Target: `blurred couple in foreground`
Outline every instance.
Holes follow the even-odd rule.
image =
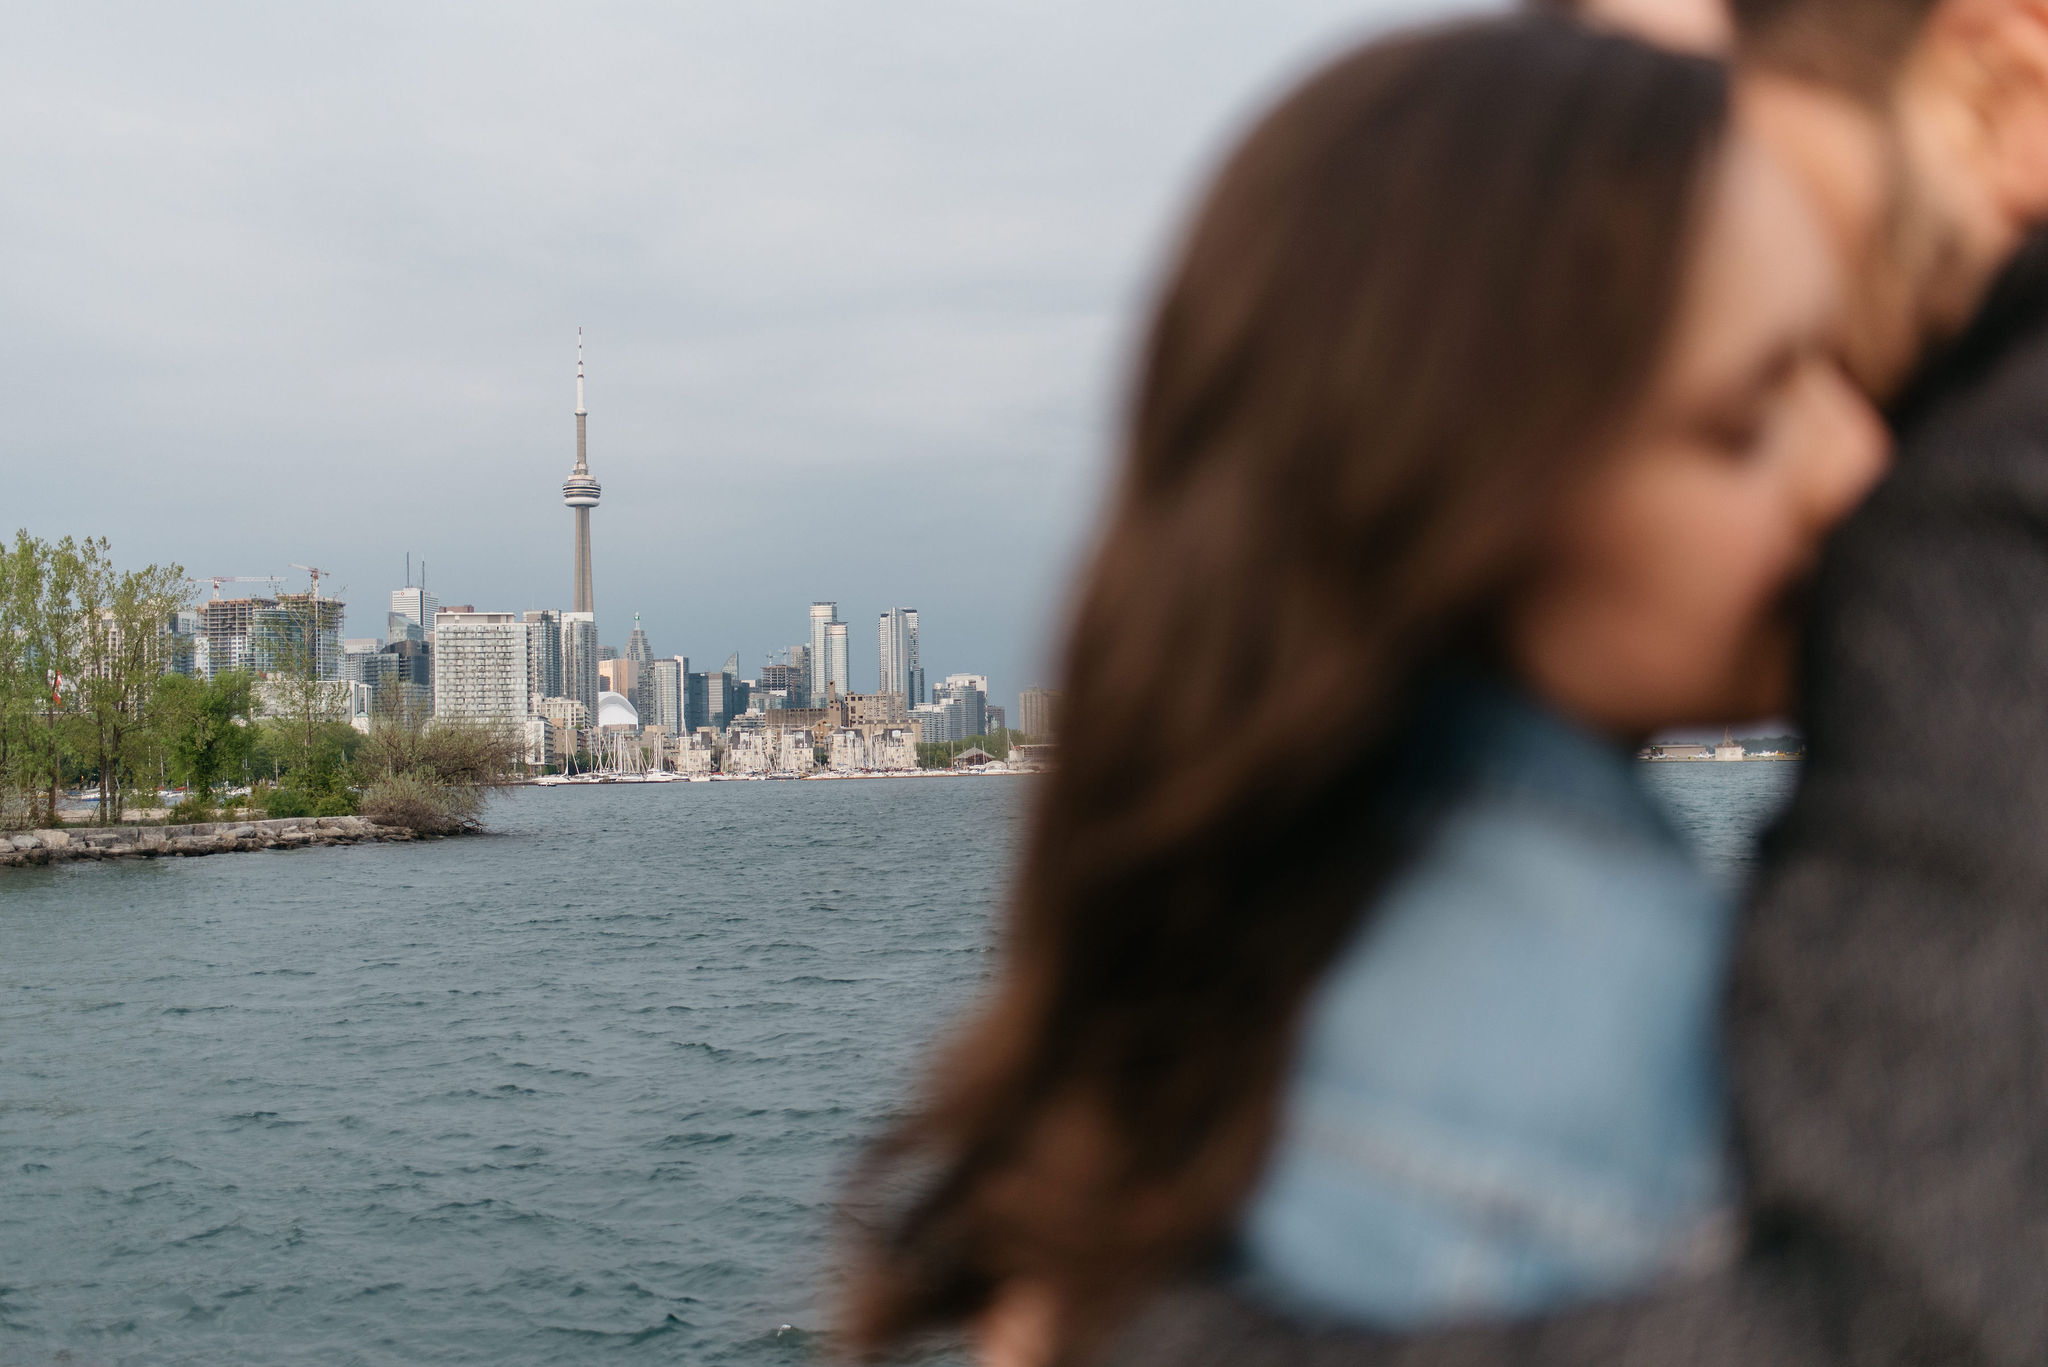
[[[1039,795],[995,984],[857,1184],[845,1334],[869,1356],[965,1328],[988,1367],[1310,1364],[1914,1364],[2048,1361],[2048,454],[2048,173],[2048,4],[2041,0],[1634,1],[1626,14],[1524,14],[1386,37],[1325,67],[1266,115],[1222,168],[1167,275],[1131,403],[1121,485],[1081,593],[1067,649],[1062,763]],[[1805,781],[1743,906],[1703,879],[1629,758],[1653,732],[1797,710],[1810,738]]]

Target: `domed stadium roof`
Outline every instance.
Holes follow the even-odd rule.
[[[600,728],[623,727],[639,728],[640,722],[637,712],[628,698],[618,692],[604,691],[599,694],[597,723]]]

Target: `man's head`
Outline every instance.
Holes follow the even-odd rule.
[[[1843,340],[1845,362],[1861,384],[1880,399],[1896,393],[1925,351],[1963,328],[2001,267],[2048,215],[2048,0],[1563,0],[1591,20],[1621,24],[1662,40],[1706,32],[1701,7],[1721,10],[1743,71],[1744,115],[1805,181],[1830,229],[1850,283]]]

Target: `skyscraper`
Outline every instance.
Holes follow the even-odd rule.
[[[684,656],[652,661],[650,670],[653,709],[651,713],[643,713],[643,723],[662,726],[670,736],[683,735],[686,730],[688,660]]]
[[[566,697],[561,614],[551,610],[524,612],[524,620],[529,629],[529,691],[539,698]]]
[[[624,658],[643,668],[652,663],[654,658],[648,638],[640,623],[640,614],[634,613],[633,626],[623,654]]]
[[[583,703],[589,716],[596,717],[599,688],[597,674],[598,656],[597,630],[593,613],[561,613],[563,695]]]
[[[1050,742],[1057,733],[1057,717],[1061,694],[1057,691],[1041,688],[1026,688],[1020,696],[1020,722],[1022,730],[1036,741]]]
[[[814,601],[810,608],[809,674],[811,695],[808,706],[825,707],[828,683],[826,632],[829,625],[838,622],[838,610],[836,602]],[[843,692],[845,683],[842,679],[841,686]]]
[[[961,707],[959,731],[952,739],[962,739],[987,734],[988,719],[986,703],[988,683],[985,676],[966,674],[948,675],[944,684],[933,690],[935,702],[943,704],[958,703]]]
[[[879,625],[879,645],[880,667],[878,692],[902,694],[906,708],[923,702],[918,685],[922,682],[918,636],[918,611],[913,608],[895,608],[881,613]]]
[[[422,587],[408,587],[391,593],[391,612],[405,617],[424,631],[433,628],[435,615],[439,607],[439,599]]]
[[[850,674],[848,633],[847,624],[836,620],[825,625],[825,638],[824,675],[828,698],[844,699],[849,691]]]
[[[575,526],[575,574],[573,611],[594,615],[590,521],[590,510],[598,505],[601,490],[598,482],[590,477],[587,464],[587,416],[584,397],[584,373],[581,332],[579,327],[576,387],[576,462],[571,475],[563,485],[564,503],[573,510]]]
[[[633,666],[634,684],[626,693],[645,722],[651,719],[656,709],[653,694],[654,679],[652,668],[654,657],[646,634],[640,624],[640,616],[635,612],[633,627],[623,654],[624,660]]]

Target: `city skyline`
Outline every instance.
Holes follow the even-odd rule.
[[[1055,620],[1103,489],[1127,348],[1178,216],[1219,142],[1293,69],[1397,6],[1294,0],[1193,14],[1164,0],[814,11],[805,22],[700,3],[591,15],[517,3],[494,10],[483,43],[474,14],[429,4],[341,17],[287,7],[256,12],[201,2],[105,23],[74,7],[25,11],[0,59],[16,133],[0,156],[17,196],[0,262],[11,327],[0,331],[1,379],[19,417],[9,513],[41,535],[106,534],[138,563],[177,561],[198,577],[324,566],[361,612],[401,584],[405,551],[428,558],[435,592],[486,610],[573,609],[567,520],[555,496],[569,463],[564,339],[587,328],[594,457],[605,486],[594,564],[600,621],[616,646],[636,610],[662,650],[757,663],[796,639],[786,604],[835,598],[848,624],[855,682],[876,669],[872,624],[887,607],[917,604],[928,670],[984,669],[1002,696],[1048,679]]]

